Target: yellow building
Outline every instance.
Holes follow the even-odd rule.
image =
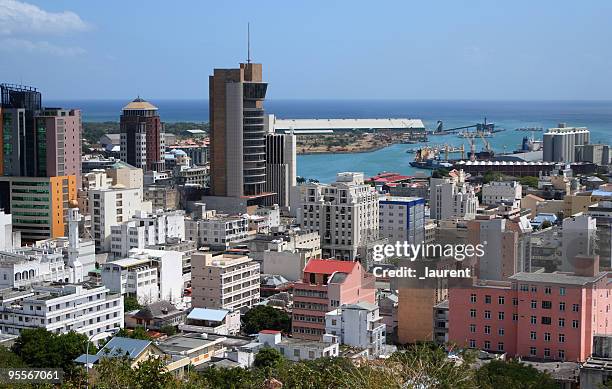
[[[0,177],[0,206],[12,215],[13,231],[19,231],[23,242],[28,243],[45,239],[66,236],[68,204],[71,200],[76,201],[76,176],[58,176],[56,177]]]
[[[564,198],[564,217],[569,217],[578,213],[588,211],[588,207],[598,202],[594,200],[589,192],[583,192],[572,195],[566,195]]]

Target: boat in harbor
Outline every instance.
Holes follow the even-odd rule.
[[[438,153],[435,149],[427,148],[423,148],[416,151],[415,159],[409,163],[412,167],[431,170],[435,169],[444,168],[450,168],[454,165],[446,161],[439,160]]]

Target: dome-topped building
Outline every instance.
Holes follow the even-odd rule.
[[[163,152],[162,148],[161,131],[162,126],[157,107],[139,96],[135,99],[123,107],[120,121],[121,143],[120,152],[121,160],[129,164],[147,171],[154,170],[159,171],[164,170],[164,162],[162,156]]]

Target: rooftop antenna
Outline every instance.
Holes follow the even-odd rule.
[[[249,64],[251,63],[250,48],[250,23],[247,23],[247,63]]]

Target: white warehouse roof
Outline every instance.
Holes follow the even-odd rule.
[[[425,130],[425,127],[421,119],[398,118],[376,119],[287,119],[271,118],[270,126],[277,131],[289,130],[292,128],[297,131],[310,130],[344,130],[367,129],[411,130]]]

